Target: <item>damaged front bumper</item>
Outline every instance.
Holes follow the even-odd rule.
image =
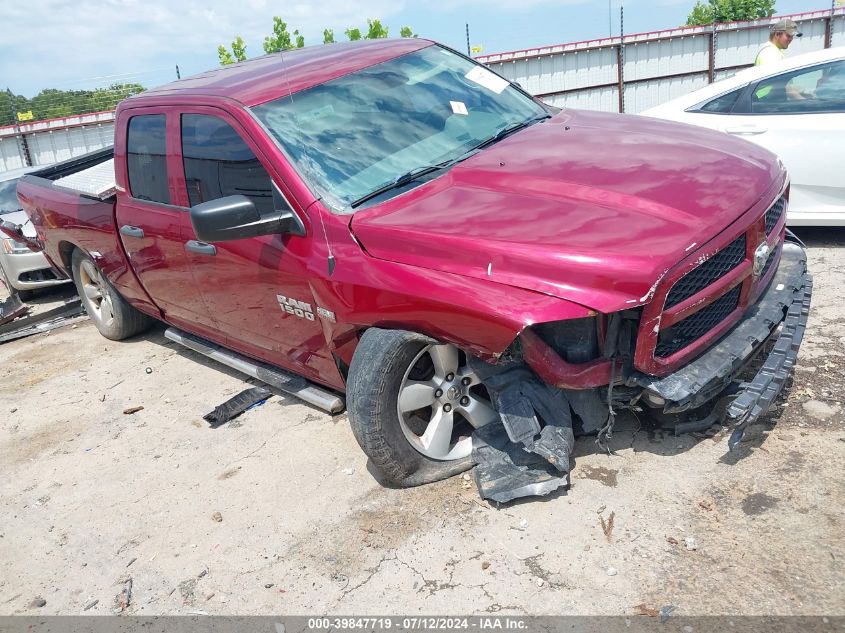
[[[777,337],[773,348],[752,380],[741,384],[737,395],[727,410],[727,420],[735,426],[728,444],[732,450],[742,438],[745,428],[767,412],[792,372],[808,318],[812,289],[812,278],[806,268],[806,252],[797,243],[785,242],[778,269],[767,290],[736,327],[708,351],[673,374],[662,378],[639,374],[632,376],[631,382],[645,388],[648,393],[665,401],[664,413],[685,412],[703,405],[714,398],[733,383],[736,377],[768,342]]]

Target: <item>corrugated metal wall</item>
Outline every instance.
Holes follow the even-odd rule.
[[[87,153],[113,144],[114,122],[114,112],[100,112],[48,120],[21,123],[18,127],[12,126],[0,127],[0,172],[25,166],[27,162],[24,154],[29,153],[29,165],[47,165]],[[21,139],[25,140],[26,150],[22,144]]]
[[[752,65],[758,49],[768,39],[770,26],[781,17],[718,25],[714,35],[713,27],[692,27],[532,49],[484,56],[475,58],[552,105],[607,111],[621,111],[636,113],[704,86],[712,79],[718,80],[731,75],[741,68]],[[790,56],[825,48],[826,44],[845,46],[845,8],[837,8],[834,12],[820,11],[789,16],[799,24],[804,36],[794,40],[789,49]],[[620,82],[624,85],[623,100],[619,94]]]

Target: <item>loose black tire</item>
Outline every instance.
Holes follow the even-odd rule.
[[[105,337],[112,340],[122,340],[143,332],[155,321],[131,306],[114,288],[89,256],[77,248],[72,255],[72,269],[73,279],[83,305],[100,333]]]
[[[424,347],[438,342],[423,335],[408,331],[371,328],[364,333],[357,347],[350,366],[347,384],[347,408],[353,432],[361,448],[383,475],[387,482],[402,487],[412,487],[444,479],[467,470],[474,465],[471,456],[449,461],[439,461],[424,456],[411,446],[401,429],[397,409],[397,399],[403,378],[410,365]]]

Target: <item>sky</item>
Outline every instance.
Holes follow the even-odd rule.
[[[332,28],[338,41],[344,39],[343,30],[354,26],[366,31],[367,18],[378,18],[397,37],[401,26],[410,26],[417,34],[466,52],[466,24],[469,28],[471,42],[486,54],[619,35],[621,0],[359,0],[292,0],[288,2],[261,0],[31,0],[27,2],[4,0],[0,3],[0,87],[30,98],[45,88],[89,89],[117,82],[138,82],[148,88],[174,80],[178,64],[182,78],[218,66],[217,45],[230,43],[238,34],[246,41],[248,57],[262,55],[263,38],[272,32],[273,15],[287,21],[289,31],[299,29],[308,44],[322,45],[323,28]],[[624,30],[627,34],[671,28],[684,24],[695,0],[624,0]],[[829,0],[777,0],[777,15],[830,9]]]

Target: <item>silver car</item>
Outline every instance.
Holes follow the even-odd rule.
[[[71,280],[58,279],[42,253],[31,252],[25,245],[0,233],[0,278],[10,293],[17,291],[22,300],[26,300],[32,290],[65,283]],[[37,166],[0,172],[0,219],[14,223],[23,225],[23,234],[29,237],[35,237],[35,231],[26,214],[22,211],[16,195],[17,181],[25,174],[39,168]]]

